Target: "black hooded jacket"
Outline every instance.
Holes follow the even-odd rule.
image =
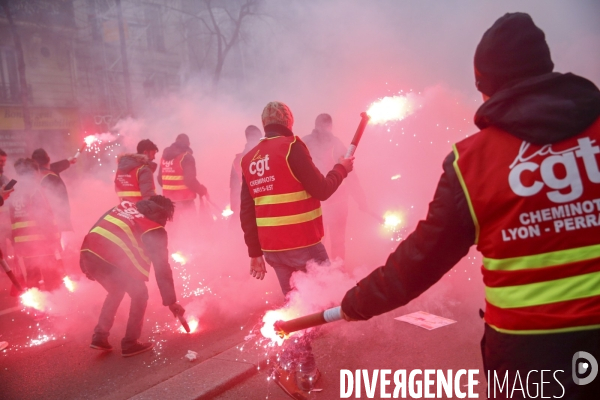
[[[352,319],[365,320],[404,305],[417,297],[435,283],[468,253],[475,240],[475,229],[465,196],[453,167],[454,157],[452,152],[443,162],[443,172],[425,220],[420,221],[413,233],[406,238],[388,258],[385,265],[375,270],[359,282],[357,286],[347,292],[342,302],[342,310]],[[581,133],[600,117],[600,91],[592,82],[572,74],[550,73],[522,81],[512,87],[499,91],[480,107],[475,116],[475,123],[481,129],[491,126],[496,126],[523,140],[542,145],[558,142]]]
[[[197,179],[197,174],[195,161],[192,149],[188,146],[180,145],[182,144],[176,142],[164,149],[162,158],[168,161],[175,159],[175,158],[186,151],[190,154],[184,158],[181,164],[183,169],[183,174],[185,185],[191,190],[196,193],[201,197],[207,194],[207,190],[205,186],[199,183]],[[163,186],[162,177],[162,166],[159,166],[158,181],[161,186]]]

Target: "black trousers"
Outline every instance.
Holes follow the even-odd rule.
[[[575,332],[540,335],[517,335],[501,333],[486,325],[484,336],[481,342],[481,348],[485,372],[489,387],[488,395],[490,399],[503,399],[556,398],[574,400],[585,400],[600,399],[600,372],[594,381],[586,385],[577,385],[574,381],[572,373],[572,364],[575,353],[582,351],[589,353],[600,363],[600,329]],[[506,375],[508,377],[504,390],[500,390]],[[591,367],[580,377],[588,377]]]

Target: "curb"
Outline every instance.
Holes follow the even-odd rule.
[[[156,400],[170,398],[181,400],[197,400],[214,398],[257,373],[262,368],[266,366],[268,357],[261,348],[260,351],[255,345],[242,353],[240,349],[249,344],[242,343],[204,361],[132,397],[133,400]]]

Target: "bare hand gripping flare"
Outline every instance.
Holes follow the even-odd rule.
[[[284,338],[291,333],[301,330],[303,330],[336,321],[342,320],[343,318],[341,310],[341,305],[337,307],[331,308],[324,311],[312,314],[287,321],[276,321],[273,326],[277,334],[280,338]]]

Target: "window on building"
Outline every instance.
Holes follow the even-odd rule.
[[[148,49],[156,51],[165,52],[164,31],[160,6],[152,5],[146,5],[145,10],[145,18],[147,26],[146,33],[148,44]]]
[[[20,102],[20,85],[17,65],[16,54],[13,49],[5,48],[0,48],[0,102],[5,103],[16,103]]]

